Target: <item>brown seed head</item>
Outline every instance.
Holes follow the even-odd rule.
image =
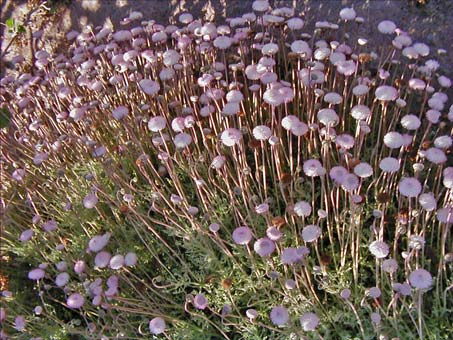
[[[227,290],[231,288],[233,282],[231,278],[226,278],[222,280],[221,284],[223,288]]]

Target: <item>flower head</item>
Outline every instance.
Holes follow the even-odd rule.
[[[407,178],[404,178],[399,182],[398,187],[400,194],[404,196],[409,198],[416,197],[421,193],[422,187],[418,179],[410,177],[405,177]]]
[[[160,89],[160,87],[159,83],[150,79],[144,79],[139,82],[139,84],[140,86],[143,91],[144,92],[149,95],[152,96],[156,94],[157,94]]]
[[[153,132],[158,132],[164,129],[165,128],[167,123],[165,118],[162,116],[154,116],[156,117],[152,117],[148,122],[148,129]]]
[[[312,313],[304,313],[300,318],[300,324],[304,331],[314,331],[318,325],[320,320],[319,321],[319,317],[316,314]]]
[[[67,299],[66,303],[68,307],[72,309],[76,309],[81,308],[84,304],[85,300],[83,296],[81,294],[77,293],[72,293]]]
[[[229,128],[225,130],[224,130],[222,134],[221,135],[221,140],[224,145],[229,146],[234,146],[235,144],[239,144],[242,138],[242,134],[241,131],[234,128]]]
[[[32,280],[39,280],[45,277],[45,272],[44,270],[40,268],[37,268],[32,270],[28,273],[28,278]]]
[[[198,294],[194,296],[193,302],[194,306],[198,309],[202,310],[206,308],[208,305],[208,301],[206,297],[202,294]]]
[[[232,236],[233,240],[236,244],[240,244],[244,245],[249,243],[251,241],[252,237],[252,232],[250,228],[246,226],[241,226],[243,227],[239,227],[234,230]]]
[[[265,237],[257,240],[254,244],[254,249],[256,253],[262,257],[266,257],[270,255],[274,252],[275,248],[275,243],[267,237]]]
[[[317,225],[308,225],[302,229],[302,239],[306,242],[313,242],[317,240],[321,235],[321,230],[319,226]]]
[[[289,320],[289,314],[286,308],[282,306],[276,306],[274,307],[273,307],[270,314],[270,318],[273,324],[280,326],[286,324]]]
[[[433,279],[432,276],[427,270],[420,268],[421,269],[414,270],[409,276],[409,281],[412,287],[416,288],[417,289],[427,289],[431,287]]]
[[[165,320],[159,317],[154,317],[156,318],[151,319],[149,323],[149,328],[151,333],[157,335],[161,334],[165,332],[166,326]]]
[[[377,258],[379,259],[384,258],[389,254],[389,247],[385,242],[379,241],[374,241],[369,245],[369,249],[372,254]]]

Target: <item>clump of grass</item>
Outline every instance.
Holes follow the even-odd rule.
[[[254,1],[254,12],[229,20],[229,26],[195,20],[189,13],[181,14],[179,26],[165,26],[144,20],[136,11],[124,20],[134,28],[113,32],[107,29],[68,33],[71,49],[59,55],[37,50],[34,73],[10,75],[1,80],[2,109],[12,113],[10,125],[1,131],[4,226],[2,250],[9,287],[3,291],[0,319],[4,337],[109,339],[113,338],[224,339],[348,339],[359,334],[361,339],[415,338],[447,339],[451,316],[453,199],[451,195],[453,168],[447,166],[451,156],[453,110],[446,110],[451,81],[443,75],[427,44],[412,41],[409,35],[389,20],[377,25],[385,43],[373,48],[359,33],[362,20],[351,7],[341,10],[339,24],[319,21],[314,32],[304,31],[304,21],[287,8],[270,9],[267,1]]]

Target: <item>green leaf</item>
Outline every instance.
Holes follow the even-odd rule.
[[[4,108],[1,108],[0,111],[0,128],[2,129],[8,127],[10,122],[11,116],[11,115],[10,111]]]
[[[17,28],[17,32],[20,33],[25,33],[26,31],[24,26],[23,25],[19,25]]]
[[[12,18],[8,18],[10,19],[7,19],[5,23],[8,28],[13,28],[15,24],[15,20]]]

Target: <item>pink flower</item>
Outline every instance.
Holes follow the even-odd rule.
[[[267,237],[265,237],[258,239],[254,244],[254,249],[256,253],[262,257],[266,257],[270,255],[274,252],[275,248],[275,243]]]
[[[376,98],[381,101],[392,101],[397,99],[398,98],[398,94],[397,89],[391,86],[383,85],[376,89],[375,94]]]
[[[75,273],[80,275],[81,274],[86,270],[86,263],[84,261],[80,260],[76,262],[74,266],[74,271]]]
[[[72,293],[67,299],[66,303],[70,309],[77,309],[83,306],[83,305],[85,301],[84,297],[81,294],[77,293]]]
[[[302,229],[302,237],[305,242],[313,242],[317,240],[321,235],[321,230],[319,226],[317,225],[308,225]]]
[[[111,258],[111,254],[109,252],[105,251],[100,251],[100,252],[96,254],[94,261],[96,269],[97,268],[106,268],[109,263]]]
[[[427,270],[420,268],[421,269],[414,270],[409,276],[409,281],[412,287],[416,288],[417,289],[427,289],[431,287],[433,281],[432,276]]]
[[[155,116],[150,119],[148,123],[148,129],[153,132],[158,132],[162,130],[166,127],[166,119],[162,116]]]
[[[299,201],[294,204],[293,210],[296,214],[297,215],[301,217],[306,217],[310,215],[312,211],[311,205],[308,202],[304,201]]]
[[[102,235],[97,235],[92,238],[89,242],[88,247],[89,250],[94,252],[98,252],[104,248],[107,244],[110,238],[111,234],[112,233],[106,233]]]
[[[140,86],[143,91],[144,92],[149,95],[151,96],[156,94],[160,90],[160,86],[157,82],[150,79],[144,79],[139,82],[139,84]]]
[[[129,112],[128,108],[124,106],[119,106],[113,110],[112,115],[115,119],[120,120],[127,116],[127,115]]]
[[[398,188],[401,195],[410,198],[416,197],[421,193],[422,189],[421,183],[420,183],[418,179],[410,177],[406,177],[401,180],[398,185]]]
[[[369,245],[369,249],[372,254],[377,258],[379,259],[387,257],[387,256],[389,253],[389,247],[385,242],[379,241],[374,241]]]
[[[156,317],[149,321],[149,328],[151,333],[156,335],[161,334],[165,332],[166,326],[165,320],[159,317]]]
[[[37,268],[32,270],[28,273],[28,278],[32,280],[39,280],[45,277],[45,272],[44,270],[40,268]]]
[[[286,308],[282,306],[275,306],[277,307],[273,307],[270,314],[270,318],[273,324],[278,325],[278,326],[286,324],[289,320],[289,314]]]
[[[229,146],[234,146],[235,144],[239,144],[242,138],[242,134],[240,130],[233,128],[229,128],[225,130],[224,130],[222,134],[221,135],[221,140],[224,145]]]
[[[15,329],[20,332],[24,330],[25,329],[26,321],[24,317],[19,315],[18,317],[17,315],[14,321],[14,329]]]
[[[246,226],[242,226],[235,229],[232,234],[233,241],[237,244],[239,244],[243,245],[247,244],[251,241],[252,237],[252,232],[250,228]]]
[[[303,170],[306,176],[313,177],[321,176],[325,174],[325,170],[322,165],[319,161],[314,159],[310,159],[310,160],[305,161],[303,165]]]
[[[204,295],[202,294],[198,294],[194,296],[193,302],[194,306],[198,309],[203,310],[208,306],[208,301]]]
[[[98,203],[98,199],[95,193],[89,193],[83,200],[83,206],[88,209],[90,209],[94,208],[97,203]]]
[[[123,255],[119,254],[117,254],[110,259],[109,265],[111,269],[116,270],[117,270],[123,267],[125,260]]]
[[[300,318],[300,324],[304,331],[314,331],[318,325],[320,320],[319,321],[319,317],[316,314],[312,313],[304,313]]]

